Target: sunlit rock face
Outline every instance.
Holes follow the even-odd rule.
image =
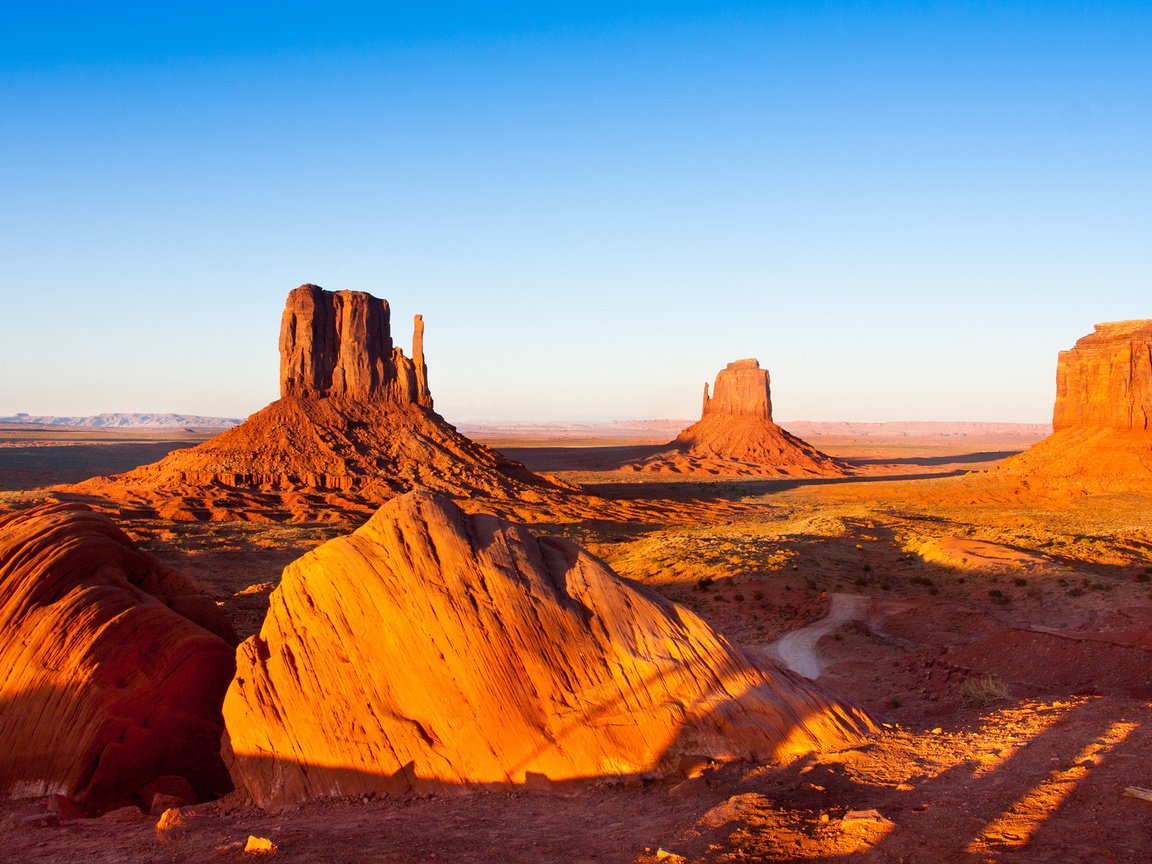
[[[626,470],[654,473],[766,476],[841,476],[848,473],[847,466],[773,423],[769,373],[754,358],[731,362],[718,373],[711,395],[705,383],[701,420],[684,430],[663,451],[621,467]]]
[[[1091,493],[1152,493],[1152,332],[1152,320],[1134,320],[1099,324],[1069,350],[1060,352],[1057,367],[1057,393],[1053,416],[1054,434],[1001,465],[993,479],[1015,479],[1018,494],[1037,495]]]
[[[217,747],[222,728],[219,705],[234,669],[234,635],[219,609],[186,578],[142,552],[110,520],[78,505],[48,505],[0,516],[0,742],[0,795],[8,798],[64,793],[90,811],[142,800],[141,789],[160,777],[183,775],[203,797],[219,794],[230,787]]]
[[[494,517],[466,514],[442,497],[412,492],[388,503],[356,533],[328,542],[287,567],[259,636],[243,642],[237,654],[237,674],[224,702],[231,776],[264,807],[308,798],[390,791],[424,785],[510,784],[676,771],[685,757],[774,758],[852,741],[872,729],[867,717],[789,672],[761,670],[694,614],[646,589],[618,578],[606,565],[567,540],[536,537],[523,527]]]
[[[1054,431],[1076,428],[1109,429],[1127,431],[1149,432],[1152,415],[1152,320],[1134,320],[1097,324],[1093,333],[1079,339],[1072,349],[1060,352],[1057,368],[1057,392],[1053,420]]]
[[[196,447],[175,451],[160,461],[112,478],[100,478],[60,489],[66,494],[79,493],[122,502],[122,511],[182,520],[235,518],[316,521],[352,511],[370,514],[381,502],[409,489],[429,489],[460,497],[532,500],[557,491],[556,485],[458,432],[433,410],[423,349],[424,321],[415,315],[411,359],[392,343],[388,302],[357,291],[330,292],[308,283],[289,292],[282,316],[279,344],[281,398],[250,416],[247,420]]]

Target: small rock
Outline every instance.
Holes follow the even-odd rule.
[[[679,864],[679,862],[683,862],[687,859],[677,853],[671,852],[662,848],[658,848],[655,854],[656,861],[666,861],[670,864]]]
[[[698,778],[685,780],[669,789],[669,796],[678,798],[695,796],[706,792],[709,788],[707,783],[703,778],[697,777]]]
[[[931,730],[931,734],[936,735],[940,735],[943,731],[944,730],[940,727],[936,727]]]
[[[276,853],[277,849],[276,845],[268,838],[257,837],[253,835],[249,835],[243,850],[244,854],[255,854],[259,855]]]
[[[132,822],[141,820],[145,814],[137,807],[133,806],[126,806],[115,809],[109,811],[101,816],[105,820],[115,822]]]
[[[892,822],[884,817],[875,809],[858,811],[848,811],[841,821],[842,827],[846,829],[864,828],[866,829],[891,826]]]
[[[822,792],[826,791],[824,786],[809,782],[804,782],[800,784],[801,790],[806,791]]]
[[[61,819],[66,820],[78,819],[83,817],[83,813],[77,804],[65,795],[54,794],[49,796],[47,802],[47,807],[50,812],[59,815]]]
[[[157,838],[161,843],[173,843],[183,839],[188,832],[192,815],[190,811],[182,811],[177,806],[163,811],[155,826]]]

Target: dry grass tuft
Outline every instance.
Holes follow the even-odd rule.
[[[1007,701],[1010,697],[1007,686],[1003,680],[992,673],[987,672],[975,677],[967,679],[960,688],[961,702],[962,707],[984,708],[1001,701]]]

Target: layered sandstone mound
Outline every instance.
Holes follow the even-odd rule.
[[[244,642],[238,651],[237,674],[224,703],[232,777],[264,807],[320,796],[342,796],[442,784],[519,784],[543,777],[555,781],[647,772],[674,773],[686,758],[777,758],[856,740],[873,728],[867,717],[789,672],[761,670],[692,612],[615,575],[606,565],[567,540],[536,537],[521,526],[486,515],[467,515],[444,497],[412,492],[389,502],[356,533],[328,542],[286,567],[260,635]]]
[[[773,423],[769,374],[754,358],[731,362],[719,372],[711,396],[705,383],[701,420],[683,431],[663,450],[644,459],[621,466],[623,470],[659,473],[703,473],[717,475],[779,476],[844,476],[848,467]]]
[[[117,501],[123,513],[177,519],[294,519],[307,521],[338,517],[348,512],[369,513],[396,493],[419,487],[468,498],[534,501],[557,491],[556,485],[464,436],[433,411],[423,350],[423,320],[416,315],[411,360],[392,344],[388,302],[360,292],[331,292],[306,284],[290,292],[282,318],[280,341],[281,398],[239,425],[194,448],[174,452],[161,461],[112,478],[102,478],[62,489],[65,494],[86,494]]]
[[[1069,493],[1152,492],[1152,323],[1149,319],[1097,324],[1093,333],[1081,338],[1072,349],[1060,352],[1057,369],[1057,388],[1052,435],[1000,466],[995,476],[1014,479],[1024,491]]]
[[[78,505],[49,505],[0,516],[0,742],[0,796],[13,798],[63,793],[90,811],[132,801],[149,804],[146,788],[160,777],[183,776],[205,798],[228,790],[230,783],[217,752],[222,725],[219,707],[234,668],[234,635],[219,609],[186,578],[141,552],[110,520]]]

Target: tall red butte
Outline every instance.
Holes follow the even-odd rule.
[[[849,472],[844,463],[818,450],[773,422],[769,374],[754,358],[733,361],[717,374],[711,396],[705,383],[701,420],[684,430],[663,450],[642,460],[622,466],[624,470],[658,473],[769,476],[841,476]]]
[[[997,472],[1000,477],[1015,479],[1021,491],[1072,493],[1152,492],[1152,320],[1132,320],[1097,324],[1093,333],[1078,340],[1072,349],[1060,352],[1057,367],[1057,392],[1053,416],[1053,434],[1002,465]]]
[[[174,452],[161,461],[112,478],[98,478],[60,491],[94,495],[117,502],[123,515],[153,515],[173,519],[291,519],[305,521],[337,518],[348,511],[368,515],[382,502],[411,488],[429,489],[481,501],[538,501],[557,491],[555,485],[459,433],[434,411],[423,353],[423,319],[415,316],[412,359],[392,343],[388,302],[360,292],[330,292],[310,283],[290,291],[282,318],[279,343],[281,398],[237,426],[196,447]]]
[[[501,785],[647,774],[672,775],[703,760],[769,759],[853,743],[874,728],[867,716],[804,679],[776,667],[760,668],[691,611],[613,573],[604,563],[569,541],[533,535],[523,526],[488,515],[468,515],[444,497],[414,492],[390,500],[358,531],[322,545],[286,567],[259,635],[243,642],[237,654],[237,673],[225,699],[226,753],[234,781],[264,807],[315,797],[357,795],[424,787]]]

